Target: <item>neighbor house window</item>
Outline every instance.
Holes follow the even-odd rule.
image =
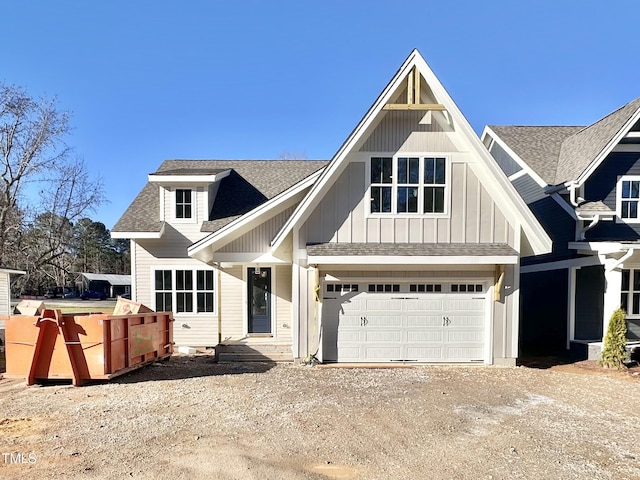
[[[617,190],[617,212],[619,217],[624,221],[632,223],[635,222],[640,222],[639,212],[640,192],[640,176],[625,176],[618,179]]]
[[[370,167],[370,188],[371,196],[370,213],[376,213],[439,214],[446,213],[447,197],[447,159],[443,157],[432,156],[424,157],[416,156],[412,157],[372,157]]]
[[[627,315],[640,315],[640,269],[623,269],[622,274],[621,297],[620,308],[626,311]]]
[[[154,271],[155,285],[156,311],[174,311],[174,313],[198,313],[215,312],[214,270],[197,270],[178,269],[174,270],[158,270]]]
[[[192,218],[192,191],[189,189],[176,189],[175,193],[176,203],[176,219],[188,219]]]

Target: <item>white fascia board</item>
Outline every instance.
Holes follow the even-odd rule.
[[[517,264],[519,257],[516,255],[492,256],[475,256],[471,255],[467,256],[361,256],[309,255],[307,261],[309,265],[352,265],[356,266],[361,265],[414,265],[418,264],[435,265],[498,265]]]
[[[308,177],[249,212],[226,225],[219,230],[210,234],[187,248],[187,255],[203,260],[201,253],[232,234],[250,230],[256,223],[261,221],[261,217],[271,211],[302,193],[314,183],[323,171],[319,170]]]
[[[422,58],[421,56],[416,62],[418,67],[436,98],[442,103],[458,125],[463,135],[468,141],[471,147],[483,162],[486,168],[480,168],[475,171],[481,183],[503,211],[506,216],[512,220],[514,229],[522,227],[535,254],[551,253],[552,247],[552,241],[542,226],[535,217],[497,163],[483,144],[453,100]],[[500,187],[492,190],[490,186]]]
[[[158,239],[162,237],[164,233],[165,228],[163,224],[162,230],[155,232],[115,232],[111,231],[110,234],[111,238],[116,239]]]
[[[0,268],[0,273],[9,274],[21,275],[25,275],[26,273],[26,271],[19,270],[7,269]]]
[[[629,132],[629,131],[640,118],[640,109],[638,109],[615,135],[594,160],[576,180],[578,188],[582,186],[590,176],[600,165],[618,144]]]
[[[272,242],[272,250],[276,250],[284,241],[290,231],[310,215],[313,203],[340,168],[340,164],[349,153],[382,111],[383,106],[387,103],[399,84],[415,65],[415,59],[421,55],[414,49],[376,100],[333,157],[321,176],[287,222],[283,226]]]
[[[514,161],[520,165],[522,174],[527,174],[541,187],[545,188],[548,184],[518,155],[488,126],[485,126],[481,139],[488,134],[492,137],[493,141],[497,143]],[[517,174],[513,174],[511,178],[519,174],[520,172],[515,173]]]
[[[203,175],[166,175],[148,174],[148,181],[153,183],[166,184],[196,183],[213,183],[226,177],[231,173],[231,169],[215,174]]]

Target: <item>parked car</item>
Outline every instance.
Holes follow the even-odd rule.
[[[81,293],[80,297],[82,300],[95,299],[100,300],[104,300],[107,298],[107,294],[103,291],[85,290],[85,291]]]

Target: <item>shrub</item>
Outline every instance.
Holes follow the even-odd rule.
[[[604,344],[601,357],[599,364],[604,367],[621,369],[626,368],[624,364],[626,357],[626,337],[627,333],[626,318],[625,312],[618,308],[612,315],[609,322],[607,332],[604,339]]]

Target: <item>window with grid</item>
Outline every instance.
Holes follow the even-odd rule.
[[[371,212],[375,213],[392,212],[392,171],[393,165],[391,157],[372,157],[371,162]]]
[[[446,159],[441,157],[429,157],[424,159],[424,196],[423,200],[424,204],[423,213],[444,213],[445,209],[446,167]]]
[[[628,315],[640,315],[640,269],[623,269],[622,274],[621,297],[620,308],[626,311]]]
[[[443,157],[417,157],[372,157],[370,165],[370,194],[371,199],[370,212],[374,214],[379,213],[420,214],[441,214],[446,213],[447,198],[447,159]]]
[[[406,158],[402,157],[397,159],[397,213],[418,213],[419,174],[419,158]]]
[[[155,279],[155,295],[156,311],[172,311],[172,270],[156,270],[154,275]]]
[[[189,189],[176,189],[175,193],[176,203],[176,219],[192,219],[192,191]]]
[[[196,285],[197,307],[197,313],[208,312],[214,312],[214,272],[210,270],[198,270],[196,273]]]
[[[214,270],[196,270],[178,269],[174,270],[158,270],[154,271],[155,284],[156,310],[161,311],[174,311],[174,313],[206,313],[215,311],[215,283]],[[172,281],[175,276],[175,282]]]
[[[193,271],[189,270],[176,270],[176,313],[193,312]]]

